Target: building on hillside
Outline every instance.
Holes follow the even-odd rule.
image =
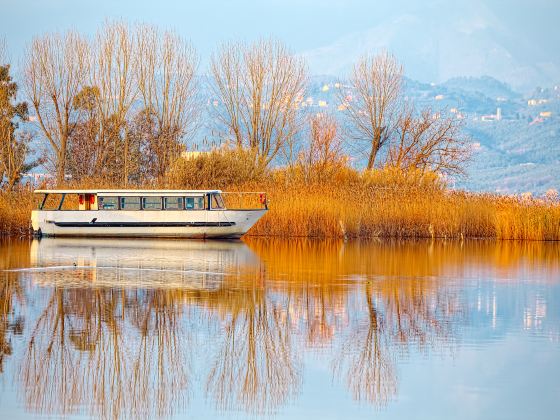
[[[481,121],[489,122],[494,121],[501,121],[502,119],[502,111],[500,107],[498,107],[496,111],[496,114],[485,115],[481,116]]]
[[[538,99],[529,99],[528,102],[528,106],[537,106],[545,104],[549,102],[549,100],[548,99],[540,98]]]

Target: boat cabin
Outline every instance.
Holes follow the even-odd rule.
[[[104,210],[121,210],[136,211],[145,210],[149,211],[166,210],[226,210],[221,190],[200,190],[188,191],[166,190],[155,191],[151,190],[144,191],[138,190],[85,190],[81,191],[71,190],[36,190],[34,194],[43,195],[38,204],[38,210],[77,210],[81,211]]]
[[[154,237],[213,238],[238,238],[247,232],[267,211],[268,207],[265,193],[232,193],[228,201],[235,208],[227,208],[224,199],[224,193],[219,190],[36,190],[35,192],[40,198],[37,209],[32,211],[32,224],[34,232],[39,236],[99,236]]]

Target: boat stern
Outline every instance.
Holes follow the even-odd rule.
[[[31,223],[33,231],[33,232],[37,234],[40,230],[39,219],[39,214],[40,210],[32,210],[31,215]]]

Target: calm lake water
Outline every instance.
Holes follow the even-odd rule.
[[[279,418],[557,419],[560,411],[560,243],[389,241],[369,242],[248,240],[244,242],[47,239],[39,241],[0,241],[0,417],[137,417],[240,418],[265,416]]]

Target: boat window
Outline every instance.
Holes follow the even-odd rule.
[[[205,208],[204,205],[204,197],[200,196],[198,197],[185,197],[185,209],[188,210],[202,210]]]
[[[142,208],[146,210],[161,210],[162,206],[161,201],[161,197],[143,197],[142,200]]]
[[[214,209],[223,209],[225,208],[223,200],[220,194],[212,194],[211,202],[213,210]]]
[[[116,197],[108,197],[98,196],[98,209],[101,210],[118,210],[118,198]]]
[[[62,194],[54,193],[52,194],[48,194],[45,201],[44,202],[42,208],[42,210],[58,210],[61,203],[62,198]]]
[[[140,197],[120,197],[120,206],[121,210],[140,210]]]
[[[63,194],[64,198],[60,207],[59,210],[79,210],[79,195],[77,194]]]
[[[164,197],[164,208],[167,210],[182,210],[183,208],[183,198],[181,197]]]
[[[41,196],[37,195],[36,196],[36,200],[37,206],[36,206],[39,210],[43,210],[46,202],[47,202],[49,195],[50,194],[42,194]]]

